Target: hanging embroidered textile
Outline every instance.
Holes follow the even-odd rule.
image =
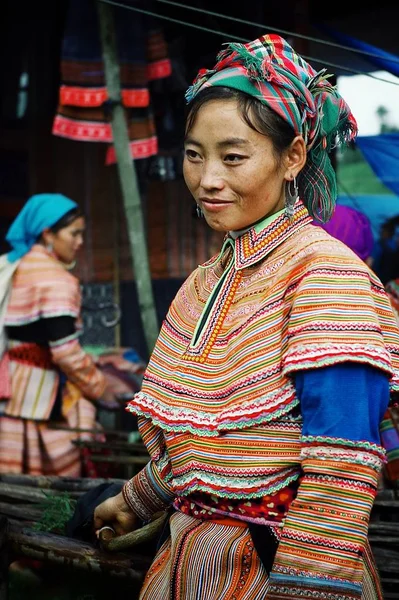
[[[61,82],[59,96],[59,103],[53,125],[52,134],[77,141],[100,142],[109,144],[106,156],[106,165],[116,162],[110,118],[110,105],[105,82],[99,26],[95,2],[71,0],[68,12],[62,46],[61,71]],[[124,9],[115,8],[114,12],[117,46],[122,92],[122,103],[126,110],[131,156],[135,159],[142,159],[158,154],[158,144],[154,119],[151,108],[150,93],[151,82],[168,77],[171,73],[171,64],[167,52],[167,47],[161,30],[145,15]]]

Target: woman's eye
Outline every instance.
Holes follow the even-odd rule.
[[[227,156],[226,154],[225,161],[227,162],[231,162],[233,163],[238,162],[244,159],[244,156],[236,154],[228,154]]]
[[[195,151],[191,149],[186,149],[185,152],[186,157],[190,159],[197,159],[199,158],[199,154]]]

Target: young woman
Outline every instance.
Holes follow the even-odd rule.
[[[83,242],[85,220],[77,204],[60,194],[40,194],[30,198],[6,234],[13,251],[1,258],[0,272],[1,280],[0,340],[2,353],[0,364],[0,473],[16,473],[81,476],[80,450],[71,443],[79,434],[49,427],[49,421],[57,421],[67,427],[90,429],[94,428],[96,411],[95,402],[103,396],[106,387],[104,377],[79,344],[80,283],[68,270]]]
[[[139,392],[129,409],[139,416],[141,433],[152,459],[146,468],[124,486],[123,492],[96,508],[95,527],[111,522],[119,534],[133,528],[160,510],[171,506],[170,529],[146,577],[140,600],[248,600],[312,598],[334,600],[374,599],[382,597],[367,540],[368,521],[384,456],[378,426],[388,405],[390,390],[398,390],[398,331],[384,289],[367,265],[343,244],[312,223],[312,218],[327,221],[334,207],[337,183],[327,153],[337,141],[351,140],[357,129],[349,108],[322,72],[317,74],[279,35],[267,35],[247,45],[230,44],[211,71],[202,70],[187,94],[189,109],[186,130],[184,172],[186,183],[210,227],[227,233],[219,255],[193,272],[172,302]]]

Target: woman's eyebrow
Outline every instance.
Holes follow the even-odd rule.
[[[248,140],[242,138],[236,137],[231,137],[233,138],[228,138],[224,140],[222,140],[216,144],[220,147],[234,146],[241,145],[241,146],[249,144]]]
[[[238,145],[248,145],[249,143],[247,139],[236,137],[230,137],[232,138],[227,138],[218,142],[217,145],[219,147],[224,147]],[[202,147],[201,143],[195,139],[189,136],[185,138],[185,143]]]

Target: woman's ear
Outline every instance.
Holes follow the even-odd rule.
[[[306,163],[307,155],[306,146],[303,137],[299,135],[295,137],[286,151],[285,156],[285,165],[286,169],[285,174],[285,179],[288,181],[293,179],[293,177],[297,177],[300,171],[302,170]]]
[[[41,236],[41,241],[45,244],[43,245],[47,246],[51,245],[53,241],[54,235],[49,228],[45,228],[47,229],[44,229]]]

